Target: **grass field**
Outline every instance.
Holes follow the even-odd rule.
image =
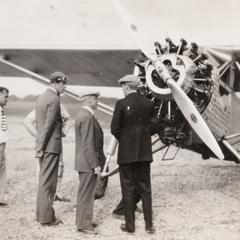
[[[56,227],[42,227],[35,220],[35,210],[37,179],[37,163],[34,157],[34,140],[23,127],[23,118],[33,107],[35,103],[9,103],[8,110],[9,133],[10,139],[7,145],[7,159],[8,181],[7,195],[9,206],[0,208],[0,240],[14,239],[25,240],[68,240],[72,239],[131,240],[136,239],[169,240],[240,240],[240,166],[233,163],[211,159],[207,161],[202,160],[200,155],[186,150],[181,149],[175,161],[161,161],[162,152],[155,154],[151,172],[152,182],[154,224],[157,231],[155,235],[150,236],[145,233],[143,217],[140,213],[136,213],[136,233],[132,235],[122,232],[119,227],[122,221],[112,217],[111,213],[121,197],[119,182],[119,176],[115,175],[109,179],[109,183],[105,198],[95,201],[94,214],[94,220],[98,225],[99,234],[95,236],[86,236],[77,232],[75,225],[75,214],[76,196],[78,185],[78,176],[74,169],[74,157],[75,145],[73,128],[63,142],[65,169],[61,190],[63,195],[71,199],[70,203],[55,202],[54,206],[57,216],[63,220],[64,224]],[[109,127],[110,119],[99,114],[100,122],[104,126],[105,140],[105,150],[108,145],[110,137]],[[74,115],[78,110],[78,105],[67,106],[68,110]],[[110,168],[115,165],[116,157],[114,155]]]
[[[7,108],[7,112],[8,116],[14,116],[18,117],[23,118],[30,112],[35,108],[35,102],[31,101],[9,101],[8,104]],[[78,112],[80,107],[80,103],[76,101],[71,102],[63,101],[64,107],[65,105],[67,109],[73,119],[74,119]],[[111,119],[109,116],[99,111],[96,111],[96,115],[102,125],[103,128],[109,128]],[[109,104],[112,108],[113,107],[116,100],[109,99],[103,99],[103,103]]]

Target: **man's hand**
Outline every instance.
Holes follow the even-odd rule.
[[[108,171],[104,171],[101,173],[101,177],[104,178],[112,176],[118,172],[119,172],[119,167],[117,166],[116,168],[110,171],[106,170]]]
[[[102,171],[104,172],[101,173],[101,177],[104,178],[108,176],[109,172]]]
[[[43,156],[43,151],[42,150],[38,150],[37,148],[35,157],[38,158],[42,158]]]
[[[94,174],[100,175],[101,173],[101,167],[99,166],[94,169]]]
[[[64,164],[62,163],[59,165],[58,178],[62,178],[63,176],[64,168]]]

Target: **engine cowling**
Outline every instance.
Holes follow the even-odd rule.
[[[181,45],[177,47],[168,38],[167,45],[163,50],[159,43],[155,43],[155,47],[159,62],[164,64],[173,79],[182,89],[193,102],[199,111],[199,112],[203,112],[210,100],[213,92],[212,65],[206,61],[206,56],[198,50],[197,44],[193,43],[187,49],[185,40],[183,40]],[[183,144],[191,144],[191,140],[190,127],[172,97],[171,90],[160,76],[156,68],[156,64],[147,59],[142,56],[142,59],[135,62],[136,64],[134,71],[135,75],[139,76],[141,83],[139,89],[139,93],[150,99],[154,102],[155,108],[155,120],[163,126],[162,131],[159,132],[159,136],[164,143],[173,143],[177,141],[182,141]]]

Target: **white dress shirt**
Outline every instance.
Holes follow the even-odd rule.
[[[34,110],[28,114],[25,118],[24,120],[24,124],[26,128],[33,137],[36,137],[36,117],[35,110]],[[68,132],[69,131],[72,124],[72,122],[70,118],[70,115],[67,110],[64,106],[65,105],[60,104],[61,111],[62,123],[63,123],[62,128],[63,135],[65,136]]]
[[[5,143],[8,141],[8,130],[5,130],[2,125],[2,109],[4,112],[4,108],[0,106],[0,144]]]
[[[81,107],[87,110],[94,116],[94,112],[91,108],[87,106],[85,106]]]

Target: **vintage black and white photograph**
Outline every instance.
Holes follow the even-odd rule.
[[[154,240],[240,240],[240,34],[238,29],[240,21],[240,0],[234,0],[130,0],[0,0],[0,203],[0,240],[78,240],[82,239],[121,240],[149,239]]]

